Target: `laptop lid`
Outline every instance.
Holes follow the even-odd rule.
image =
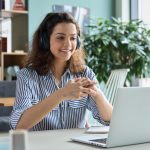
[[[150,121],[149,117],[150,111],[150,87],[129,87],[125,88],[119,88],[116,95],[113,111],[110,127],[107,140],[106,139],[106,144],[100,142],[99,140],[100,139],[104,137],[100,134],[99,137],[92,138],[87,136],[83,136],[74,138],[72,138],[72,140],[89,144],[94,145],[105,147],[112,147],[128,145],[142,143],[150,142]]]
[[[112,147],[126,145],[150,142],[150,120],[149,116],[150,112],[150,87],[129,87],[125,88],[119,88],[116,97],[114,105],[113,113],[112,118],[110,125],[110,129],[109,131],[107,143],[107,147]]]

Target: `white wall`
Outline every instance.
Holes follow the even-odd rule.
[[[147,25],[150,29],[150,12],[149,14],[150,10],[150,0],[139,0],[139,19],[143,20],[146,25],[147,23]]]
[[[5,19],[2,21],[1,28],[2,29],[1,32],[2,37],[7,37],[7,52],[11,52],[12,50],[12,35],[11,22],[12,24],[11,19]]]
[[[116,17],[119,18],[120,18],[124,21],[129,21],[130,19],[130,0],[116,0],[116,11],[115,9],[116,13]]]

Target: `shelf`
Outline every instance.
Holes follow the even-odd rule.
[[[14,10],[8,10],[2,9],[0,13],[0,20],[1,25],[0,30],[2,30],[2,37],[8,38],[7,39],[7,50],[5,51],[13,50],[17,49],[27,51],[28,49],[28,11]]]
[[[24,65],[24,61],[26,60],[27,54],[26,52],[22,53],[24,52],[19,53],[17,52],[18,53],[13,52],[11,53],[5,52],[1,52],[0,61],[0,80],[5,80],[5,68],[9,67],[10,66],[14,66],[16,65],[20,67],[21,69]]]
[[[28,13],[28,11],[24,11],[12,10],[1,10],[0,14],[1,18],[9,18],[14,17],[20,15],[27,15]]]
[[[27,53],[25,52],[1,52],[1,55],[27,55]]]

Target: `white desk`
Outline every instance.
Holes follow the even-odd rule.
[[[94,150],[99,149],[106,150],[106,148],[102,148],[85,144],[73,142],[70,139],[70,137],[78,136],[84,133],[84,130],[82,129],[71,129],[67,130],[54,130],[48,131],[34,132],[30,132],[29,135],[29,143],[30,149],[28,150]],[[147,144],[140,144],[136,145],[128,146],[113,148],[109,148],[109,150],[150,150],[150,143],[145,143]],[[0,134],[0,150],[2,149],[2,142],[3,144],[8,140],[8,134]],[[5,148],[3,148],[3,150],[8,150],[5,145]],[[4,145],[3,146],[4,147]]]

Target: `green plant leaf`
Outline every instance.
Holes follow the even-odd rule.
[[[87,60],[88,65],[93,69],[100,82],[103,81],[104,83],[107,79],[112,69],[125,68],[130,68],[130,73],[129,71],[128,76],[129,82],[133,75],[134,76],[140,77],[141,76],[150,76],[150,30],[145,27],[144,23],[140,20],[136,20],[128,22],[124,22],[120,19],[117,19],[112,17],[112,19],[110,20],[106,20],[102,18],[97,19],[97,24],[92,25],[88,27],[90,31],[90,35],[86,35],[84,41],[84,47],[88,55]]]

